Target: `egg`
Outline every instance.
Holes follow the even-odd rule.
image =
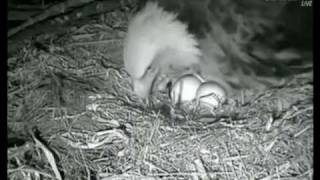
[[[173,84],[170,91],[170,95],[173,105],[182,104],[189,102],[191,102],[196,99],[197,90],[201,84],[201,81],[196,77],[191,74],[189,74],[181,77],[173,83]]]
[[[225,102],[227,97],[227,95],[226,91],[222,86],[217,83],[212,81],[207,81],[209,82],[203,82],[199,87],[197,90],[196,94],[197,102],[201,105],[199,106],[204,106],[212,108],[215,108],[219,106]]]

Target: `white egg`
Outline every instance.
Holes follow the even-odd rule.
[[[171,100],[174,105],[181,104],[188,102],[190,102],[196,99],[196,94],[201,82],[198,78],[190,74],[189,75],[185,75],[181,77],[176,81],[174,83],[172,87],[170,92]]]
[[[196,93],[196,97],[199,104],[200,102],[200,105],[205,105],[203,106],[214,108],[219,106],[226,101],[227,94],[225,89],[222,86],[215,82],[209,81],[210,82],[205,82],[200,85]]]

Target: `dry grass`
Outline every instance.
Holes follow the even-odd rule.
[[[36,41],[26,41],[26,45],[15,56],[8,59],[8,117],[9,141],[15,138],[22,139],[25,143],[8,148],[8,179],[59,179],[59,174],[66,179],[218,179],[312,179],[313,175],[313,83],[312,79],[301,77],[294,78],[291,83],[284,87],[271,89],[263,93],[246,92],[240,97],[235,97],[209,117],[192,116],[187,113],[182,115],[186,120],[175,121],[171,117],[166,95],[161,94],[154,97],[152,105],[146,105],[131,93],[128,76],[122,66],[122,44],[123,32],[110,27],[97,20],[82,26],[70,28],[70,32],[60,37],[44,35],[38,36]],[[118,23],[125,26],[126,21],[114,20]]]

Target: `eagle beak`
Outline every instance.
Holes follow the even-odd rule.
[[[144,99],[148,97],[151,92],[151,83],[146,83],[145,79],[133,79],[132,81],[133,89],[134,93],[139,96],[139,97]]]
[[[154,70],[152,71],[147,71],[147,73],[142,77],[138,79],[132,79],[132,85],[134,93],[140,97],[141,98],[145,99],[149,97],[149,96],[152,92],[153,87],[156,80],[156,77],[158,73],[158,70]]]

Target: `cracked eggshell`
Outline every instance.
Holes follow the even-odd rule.
[[[170,95],[172,103],[175,105],[182,103],[190,102],[196,99],[196,97],[197,91],[201,83],[201,82],[198,78],[194,76],[189,74],[190,75],[185,75],[180,78],[176,81],[174,83],[170,91]]]
[[[199,105],[203,105],[216,108],[217,107],[224,103],[226,101],[227,95],[226,91],[222,86],[215,82],[203,82],[199,87],[196,93],[196,95],[197,101],[201,104]]]

